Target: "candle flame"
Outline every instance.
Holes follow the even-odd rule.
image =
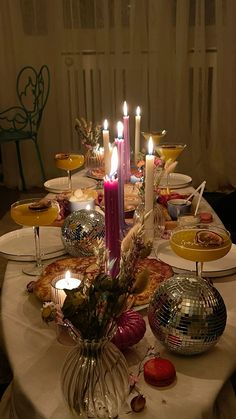
[[[154,149],[153,145],[153,141],[152,137],[149,137],[148,146],[148,151],[149,155],[152,155],[153,153],[153,147]]]
[[[128,114],[128,110],[127,103],[128,102],[124,101],[123,110],[124,116],[127,116]]]
[[[117,126],[118,138],[123,138],[123,123],[120,121],[118,121]]]
[[[111,163],[110,178],[117,172],[118,164],[118,152],[117,147],[113,147],[111,158]]]
[[[140,116],[141,110],[139,106],[136,108],[136,116]]]
[[[103,128],[104,126],[104,130],[108,130],[108,122],[106,118],[104,121]]]
[[[65,279],[68,281],[71,277],[70,271],[68,269],[65,274]]]

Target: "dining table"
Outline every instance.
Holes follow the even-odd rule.
[[[152,348],[159,353],[162,358],[168,358],[174,365],[177,373],[175,382],[166,387],[155,387],[146,383],[143,374],[140,374],[137,386],[146,399],[146,406],[142,412],[136,413],[130,409],[129,399],[119,415],[120,419],[130,418],[155,419],[236,419],[236,400],[230,378],[235,371],[236,363],[236,269],[210,279],[220,293],[225,303],[227,311],[227,323],[223,334],[216,345],[206,352],[196,355],[179,355],[171,352],[159,342],[150,329],[147,314],[147,307],[140,311],[146,323],[146,333],[141,341],[124,352],[130,372],[134,375],[138,374],[140,364],[144,358],[148,348]],[[28,262],[17,260],[9,260],[6,269],[1,298],[1,317],[4,343],[13,373],[13,379],[4,394],[0,403],[0,419],[70,419],[74,417],[63,398],[60,382],[60,375],[63,364],[71,346],[60,343],[57,338],[56,325],[52,322],[48,324],[42,321],[41,314],[42,303],[33,295],[27,292],[26,287],[30,280],[29,276],[22,273],[22,267]],[[214,223],[221,224],[221,220],[203,197],[199,207],[199,212],[205,211],[213,213]],[[189,184],[177,191],[187,194],[194,192],[194,188]],[[155,252],[155,257],[159,244],[157,240]],[[48,260],[43,263],[49,263],[53,260]]]

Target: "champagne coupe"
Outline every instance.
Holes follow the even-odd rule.
[[[64,170],[66,170],[68,175],[68,188],[71,192],[72,186],[71,171],[79,168],[83,166],[84,162],[84,155],[80,154],[72,154],[60,153],[55,155],[55,163],[57,168]]]
[[[158,144],[156,148],[157,151],[159,155],[164,161],[166,163],[172,164],[179,156],[185,148],[187,144],[179,143],[164,143],[162,144]],[[169,190],[169,178],[170,172],[169,174],[168,172],[166,181],[167,185],[167,190]]]
[[[178,256],[196,263],[196,275],[200,277],[202,276],[202,271],[203,263],[216,260],[226,255],[229,251],[232,245],[230,234],[225,228],[217,225],[197,224],[193,225],[182,225],[173,230],[170,240],[170,244],[172,249]]]
[[[161,139],[167,134],[167,131],[165,130],[161,130],[163,131],[148,131],[150,132],[142,131],[141,133],[145,139],[146,140],[148,141],[151,136],[155,144],[159,144]]]
[[[18,225],[33,227],[35,247],[35,255],[36,263],[34,267],[26,268],[23,269],[23,272],[29,275],[36,276],[41,274],[43,266],[41,256],[40,241],[39,226],[46,226],[52,224],[56,220],[58,213],[58,206],[56,202],[47,199],[37,198],[33,198],[21,200],[16,202],[11,205],[11,217]]]

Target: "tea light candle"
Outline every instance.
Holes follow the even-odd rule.
[[[81,279],[73,277],[71,277],[70,271],[66,271],[65,277],[60,276],[54,279],[51,283],[51,297],[53,302],[61,307],[63,306],[64,301],[66,297],[66,294],[64,290],[65,289],[71,290],[76,288],[80,285],[81,281]]]
[[[145,213],[147,213],[153,209],[154,191],[153,192],[154,186],[154,158],[155,158],[153,154],[153,141],[151,136],[149,139],[148,146],[148,150],[149,154],[146,155],[145,174]],[[152,240],[154,235],[154,227],[153,212],[151,212],[151,213],[145,221],[145,239],[150,240]]]
[[[136,110],[135,123],[135,161],[136,165],[138,161],[138,157],[140,150],[140,128],[141,118],[140,111],[140,107],[138,106]]]

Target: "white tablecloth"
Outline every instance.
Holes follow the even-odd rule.
[[[14,418],[25,419],[72,419],[71,414],[64,403],[60,387],[60,371],[66,355],[71,348],[58,343],[54,324],[48,325],[42,322],[40,312],[41,305],[33,295],[28,295],[25,290],[30,278],[22,273],[22,262],[10,262],[7,267],[2,294],[2,318],[4,338],[9,358],[14,374],[14,380],[11,386],[5,394],[0,404],[0,419]],[[141,375],[139,385],[147,400],[147,407],[138,417],[145,419],[236,419],[236,407],[234,395],[228,379],[235,370],[236,358],[236,274],[228,277],[220,278],[214,281],[225,302],[228,315],[226,329],[218,344],[210,351],[200,355],[187,357],[170,354],[156,341],[147,323],[147,331],[143,340],[137,345],[129,350],[126,355],[131,371],[135,374],[148,346],[155,345],[160,352],[162,357],[166,357],[174,363],[177,373],[177,381],[171,386],[161,389],[147,385]],[[122,413],[119,417],[124,419],[128,417],[137,419],[137,413]],[[208,209],[205,202],[204,209]]]

